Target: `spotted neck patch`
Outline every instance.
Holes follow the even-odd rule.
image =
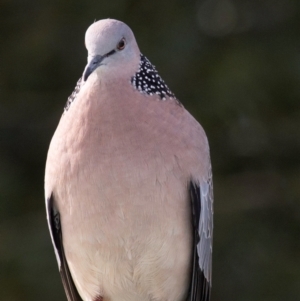
[[[160,76],[155,68],[147,58],[142,54],[140,55],[140,64],[137,73],[131,78],[131,82],[135,89],[142,93],[150,95],[158,95],[161,100],[165,100],[167,96],[168,97],[176,99],[174,94],[168,87]],[[77,82],[77,83],[72,93],[68,98],[64,108],[64,112],[67,112],[70,107],[75,100],[81,88],[84,83],[81,77]]]
[[[168,87],[160,76],[155,68],[147,58],[141,53],[141,58],[139,68],[136,74],[131,78],[131,82],[135,89],[143,93],[150,95],[158,95],[161,100],[165,100],[167,96],[171,98],[176,98],[175,96]]]
[[[72,93],[68,98],[64,108],[64,112],[68,111],[69,108],[76,98],[80,90],[82,84],[83,82],[81,77],[79,80],[78,80],[73,92]]]

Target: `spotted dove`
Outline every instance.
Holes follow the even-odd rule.
[[[198,122],[190,115],[164,82],[153,65],[140,51],[131,29],[125,24],[117,20],[107,19],[93,23],[86,32],[85,41],[88,52],[88,63],[73,93],[69,98],[49,148],[45,176],[45,190],[47,219],[60,273],[68,301],[206,301],[210,300],[213,220],[213,201],[212,178],[208,141],[204,131]]]

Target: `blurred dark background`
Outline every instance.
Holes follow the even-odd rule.
[[[215,221],[213,267],[213,301],[300,301],[300,68],[300,0],[212,0],[140,1],[134,0],[92,1],[1,0],[0,5],[0,300],[13,301],[66,300],[62,287],[45,219],[43,187],[44,168],[48,146],[65,104],[84,68],[86,61],[84,35],[87,28],[95,20],[109,17],[123,20],[133,29],[141,50],[157,68],[162,76],[181,101],[204,126],[210,141],[215,185]]]

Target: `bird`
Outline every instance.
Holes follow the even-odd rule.
[[[64,288],[68,301],[210,301],[212,278],[213,201],[212,172],[208,139],[202,127],[177,98],[164,81],[155,67],[140,51],[134,35],[129,26],[119,20],[104,19],[92,23],[85,33],[85,43],[88,53],[87,63],[73,93],[68,99],[48,150],[45,173],[45,196],[47,220],[51,238]]]

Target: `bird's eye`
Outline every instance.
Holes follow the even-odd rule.
[[[120,42],[118,43],[117,48],[119,50],[123,50],[125,47],[125,38],[122,38]]]

